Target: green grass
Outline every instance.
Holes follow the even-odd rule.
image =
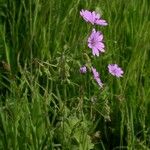
[[[21,0],[17,1],[5,0],[1,0],[0,3],[0,149],[11,149],[16,150],[20,149],[47,150],[88,150],[92,149],[97,150],[115,150],[119,149],[138,150],[146,150],[150,149],[150,121],[149,117],[150,109],[150,65],[149,61],[150,55],[150,45],[149,41],[150,33],[150,12],[149,8],[150,4],[149,0],[128,0],[124,1],[116,0],[82,0],[84,1],[76,0]],[[104,40],[106,47],[106,52],[97,58],[93,57],[90,50],[87,46],[87,39],[92,29],[91,25],[86,23],[79,15],[80,9],[96,10],[102,14],[102,17],[108,21],[109,25],[105,27],[96,27],[96,29],[102,31],[104,35]],[[101,90],[93,80],[90,72],[82,76],[79,72],[80,66],[86,63],[89,65],[94,65],[100,73],[105,87]],[[116,63],[123,68],[125,73],[123,78],[117,79],[108,74],[107,67],[108,63]],[[10,64],[10,69],[6,66]]]

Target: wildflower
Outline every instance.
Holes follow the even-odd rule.
[[[113,75],[114,76],[118,77],[122,77],[123,72],[124,73],[122,69],[116,64],[110,64],[109,63],[108,68],[109,73]]]
[[[105,52],[104,47],[105,47],[103,41],[102,42],[103,38],[103,34],[101,32],[97,31],[94,29],[93,29],[91,34],[89,38],[88,39],[88,47],[92,49],[92,53],[95,57],[95,55],[98,56],[99,56],[99,53],[104,52]]]
[[[80,73],[86,73],[87,71],[87,70],[86,66],[82,66],[80,69]]]
[[[100,18],[100,14],[99,14],[94,11],[91,12],[87,10],[83,10],[83,8],[80,12],[80,14],[86,22],[89,22],[94,25],[95,24],[103,26],[106,26],[107,24],[108,23],[104,20]]]
[[[95,68],[92,67],[92,70],[94,78],[101,88],[103,85],[101,81],[99,73],[97,72]]]

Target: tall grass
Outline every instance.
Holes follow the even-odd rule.
[[[22,0],[18,1],[2,0],[0,2],[0,149],[44,149],[57,150],[62,149],[66,150],[111,149],[145,150],[150,149],[150,121],[149,117],[150,99],[150,65],[149,61],[150,53],[150,46],[149,42],[150,30],[150,12],[149,8],[150,2],[147,0],[128,0],[124,1],[116,0],[87,1],[73,0],[54,0]],[[86,45],[87,38],[91,31],[92,27],[83,21],[79,15],[79,11],[82,9],[96,10],[101,13],[103,18],[107,20],[109,24],[106,28],[98,27],[104,34],[104,39],[106,47],[106,52],[97,59],[90,56],[91,52]],[[105,84],[103,89],[99,89],[92,79],[90,74],[83,75],[79,74],[79,68],[86,62],[90,62],[91,60],[101,74],[102,79]],[[123,68],[125,73],[123,78],[117,79],[111,76],[107,72],[107,63],[118,63]]]

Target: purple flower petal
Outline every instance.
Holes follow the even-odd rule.
[[[95,23],[98,25],[105,26],[109,25],[108,24],[105,20],[100,19],[98,21],[97,19]]]

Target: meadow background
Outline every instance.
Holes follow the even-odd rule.
[[[92,149],[97,150],[115,150],[119,149],[138,150],[150,150],[150,55],[150,0],[16,0],[0,0],[0,149],[7,150],[25,150],[29,149],[38,150],[88,150]],[[96,58],[91,55],[91,51],[87,46],[87,39],[92,30],[92,26],[84,21],[79,14],[81,9],[95,10],[101,14],[103,19],[106,19],[109,25],[105,27],[97,27],[97,30],[103,31],[106,52],[99,57]],[[101,78],[104,84],[104,88],[100,89],[93,79],[91,73],[80,74],[79,68],[86,63],[93,63],[101,75]],[[110,75],[107,70],[108,63],[116,63],[123,68],[124,72],[123,78],[118,79]]]

